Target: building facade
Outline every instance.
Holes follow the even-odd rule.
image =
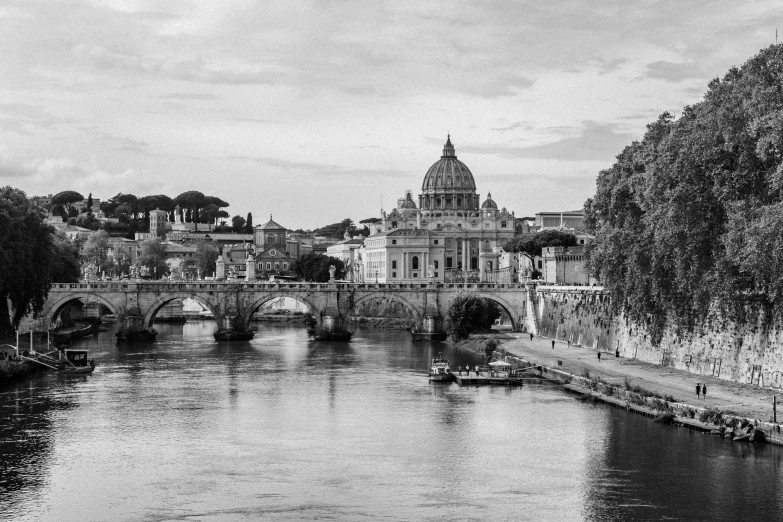
[[[589,272],[586,267],[585,250],[585,246],[575,246],[573,247],[546,247],[542,249],[543,266],[542,275],[544,282],[554,284],[579,285],[588,285],[597,284],[596,280]]]
[[[437,271],[444,280],[487,280],[488,274],[499,269],[500,248],[514,236],[516,219],[514,213],[499,207],[490,194],[481,203],[472,172],[457,156],[449,135],[444,146],[441,158],[432,165],[425,174],[417,205],[410,191],[398,201],[397,207],[388,212],[381,211],[380,221],[370,224],[371,234],[367,241],[374,236],[399,230],[425,230],[442,239],[443,255],[442,265]],[[365,271],[365,277],[370,278],[370,271]]]

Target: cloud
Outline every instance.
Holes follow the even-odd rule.
[[[309,162],[293,161],[285,159],[272,157],[246,156],[232,156],[227,159],[254,163],[279,169],[288,172],[306,172],[312,174],[315,178],[339,176],[354,177],[360,177],[370,179],[376,179],[380,177],[385,177],[398,178],[405,175],[411,174],[402,170],[380,169],[370,169],[350,168],[327,164]]]
[[[506,144],[492,145],[462,146],[461,151],[479,154],[486,154],[515,159],[551,159],[565,161],[609,161],[622,151],[622,149],[638,137],[628,133],[618,131],[618,126],[614,124],[601,123],[593,121],[585,121],[580,128],[562,127],[552,128],[559,134],[568,136],[553,142],[529,147],[517,147]]]
[[[680,82],[684,80],[695,78],[703,78],[705,74],[702,66],[693,62],[683,63],[678,63],[666,61],[659,61],[648,64],[645,74],[645,78],[663,80],[669,82]]]
[[[209,93],[169,93],[164,95],[158,97],[162,99],[185,100],[215,100],[220,99],[216,95]]]

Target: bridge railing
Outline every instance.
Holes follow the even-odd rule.
[[[94,281],[92,282],[66,283],[55,283],[50,286],[50,290],[97,290],[126,291],[132,288],[136,290],[166,291],[227,290],[253,289],[264,290],[310,291],[327,290],[334,288],[342,290],[357,289],[415,290],[440,288],[457,289],[526,289],[526,283],[461,282],[383,283],[335,283],[291,282],[258,282],[212,281],[186,282],[174,281]],[[579,289],[585,289],[590,287],[573,287]],[[554,287],[560,289],[565,287]]]

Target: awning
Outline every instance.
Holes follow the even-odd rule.
[[[498,361],[500,360],[489,363],[490,366],[511,366],[511,364],[503,361]]]

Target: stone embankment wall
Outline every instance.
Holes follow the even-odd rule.
[[[777,389],[783,388],[783,325],[774,325],[765,328],[763,314],[750,312],[747,317],[754,317],[754,321],[741,324],[720,320],[715,313],[691,333],[677,332],[674,327],[667,327],[660,345],[653,346],[645,329],[629,323],[623,318],[614,316],[610,310],[610,299],[600,288],[540,286],[536,290],[536,309],[539,334],[610,353],[619,350],[621,356],[741,383]]]

